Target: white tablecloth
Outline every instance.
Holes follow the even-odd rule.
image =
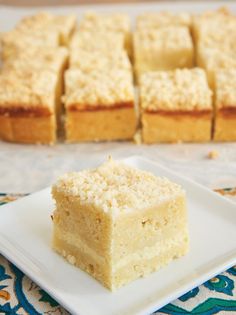
[[[154,145],[150,146],[142,145],[139,146],[132,143],[125,142],[78,144],[58,144],[54,146],[32,145],[23,145],[0,142],[0,191],[10,193],[24,193],[33,192],[43,188],[51,184],[59,175],[69,171],[73,171],[78,170],[99,164],[106,159],[109,154],[116,158],[121,158],[133,155],[140,155],[145,156],[162,164],[177,172],[213,189],[229,187],[236,187],[236,143],[214,144],[216,143],[200,144],[176,144]],[[213,160],[206,157],[211,150],[217,151],[219,155],[217,159]]]

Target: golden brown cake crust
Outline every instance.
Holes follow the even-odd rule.
[[[110,110],[114,110],[124,108],[130,108],[134,107],[134,102],[123,102],[121,103],[116,103],[109,105],[111,106],[94,105],[92,106],[88,105],[76,104],[72,104],[69,106],[67,108],[68,111],[85,111],[92,112],[90,111]]]

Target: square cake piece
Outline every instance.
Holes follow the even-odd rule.
[[[119,33],[123,35],[125,44],[125,48],[127,49],[129,55],[131,55],[131,28],[129,16],[125,14],[116,13],[110,14],[98,14],[94,12],[86,12],[82,18],[79,24],[79,31],[87,31],[93,33],[97,32],[101,32],[106,33],[106,32],[115,33]]]
[[[26,51],[22,51],[21,49],[16,50],[14,54],[10,54],[7,58],[4,59],[3,65],[3,69],[5,73],[8,71],[16,71],[24,73],[24,72],[33,71],[36,73],[37,71],[46,70],[54,72],[57,76],[58,83],[57,84],[57,98],[56,103],[57,107],[56,110],[58,118],[62,111],[62,107],[61,96],[64,91],[64,72],[68,65],[68,50],[64,47],[48,47],[45,51],[45,48],[39,47],[28,47]]]
[[[134,35],[134,53],[135,71],[137,79],[144,73],[148,71],[173,70],[176,68],[188,68],[193,66],[193,61],[194,55],[192,39],[188,28],[183,26],[169,26],[165,27],[162,27],[158,29],[151,29],[137,30]]]
[[[45,12],[39,12],[34,15],[25,17],[17,24],[16,28],[22,32],[30,32],[34,33],[36,31],[49,31],[53,30],[58,32],[60,37],[60,45],[68,45],[70,40],[71,36],[76,28],[77,20],[76,15],[69,15],[65,16],[59,15],[55,15]]]
[[[61,177],[52,188],[52,195],[56,202],[56,209],[53,215],[53,249],[66,258],[69,263],[79,267],[91,275],[109,289],[114,290],[134,280],[157,270],[167,264],[175,258],[185,255],[189,247],[185,193],[181,187],[165,178],[157,177],[148,172],[136,169],[117,161],[110,160],[95,169],[87,170],[76,173],[70,173]]]
[[[232,69],[230,70],[220,70],[216,72],[215,79],[215,110],[214,133],[214,141],[236,141],[236,88],[235,90],[236,84],[236,69]]]
[[[68,142],[89,141],[97,141],[120,140],[131,139],[135,133],[136,125],[136,118],[134,106],[134,88],[132,82],[132,75],[130,71],[116,68],[111,68],[107,71],[95,70],[88,73],[82,71],[78,69],[70,69],[66,71],[65,82],[66,93],[64,99],[66,114],[66,139]]]
[[[0,137],[1,139],[13,142],[32,143],[43,143],[50,144],[56,141],[56,103],[59,98],[57,95],[58,91],[58,77],[56,73],[48,70],[41,70],[33,71],[30,69],[24,71],[14,69],[12,70],[9,69],[1,71],[0,75]]]
[[[142,132],[142,138],[144,143],[173,142],[203,142],[210,141],[211,137],[212,117],[212,93],[208,86],[205,72],[201,69],[196,68],[194,69],[178,69],[174,71],[169,71],[151,72],[144,74],[141,78],[140,97]]]

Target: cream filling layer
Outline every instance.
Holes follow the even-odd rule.
[[[114,273],[118,270],[126,265],[130,264],[134,261],[136,262],[142,260],[142,261],[149,260],[159,255],[164,251],[169,251],[172,247],[181,246],[186,250],[188,246],[189,239],[187,231],[183,232],[178,234],[180,235],[175,235],[174,239],[170,238],[164,241],[161,245],[159,243],[153,246],[148,246],[129,255],[124,257],[112,266],[112,272]],[[99,264],[103,264],[107,263],[105,257],[102,256],[96,253],[96,251],[92,249],[84,242],[80,238],[76,237],[71,233],[63,231],[60,235],[61,236],[57,235],[57,237],[65,241],[70,245],[77,247],[81,251],[88,255]]]

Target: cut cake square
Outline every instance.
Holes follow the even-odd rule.
[[[130,20],[128,15],[119,13],[107,14],[98,14],[95,12],[86,12],[82,18],[79,24],[79,31],[87,31],[92,33],[99,32],[109,32],[114,34],[119,33],[123,35],[124,39],[124,45],[130,56],[132,52],[131,35],[131,27]]]
[[[0,74],[0,137],[1,139],[13,142],[32,143],[43,143],[50,144],[56,141],[56,112],[59,86],[59,82],[57,74],[48,70],[43,70],[32,71],[31,69],[25,70],[8,69],[2,71]]]
[[[236,141],[236,88],[235,90],[236,84],[236,69],[232,69],[230,70],[220,70],[216,72],[215,77],[215,108],[214,131],[214,141]]]
[[[140,277],[145,276],[169,263],[172,259],[186,255],[189,245],[185,193],[181,187],[165,178],[157,177],[148,172],[136,169],[122,163],[110,160],[97,168],[76,173],[67,174],[61,177],[52,188],[52,195],[56,202],[56,209],[53,215],[53,248],[69,262],[87,272],[109,289],[114,290]]]
[[[131,139],[135,133],[136,125],[136,116],[134,106],[134,91],[131,72],[123,69],[112,68],[105,71],[95,70],[88,73],[83,72],[78,69],[70,69],[66,71],[65,78],[65,84],[66,92],[64,99],[66,114],[66,139],[68,142],[85,141],[122,140]]]
[[[141,77],[140,90],[140,101],[142,129],[142,138],[144,143],[169,142],[201,142],[210,141],[211,137],[212,117],[212,93],[208,86],[205,72],[201,69],[196,68],[194,69],[179,69],[172,71],[148,72]]]

